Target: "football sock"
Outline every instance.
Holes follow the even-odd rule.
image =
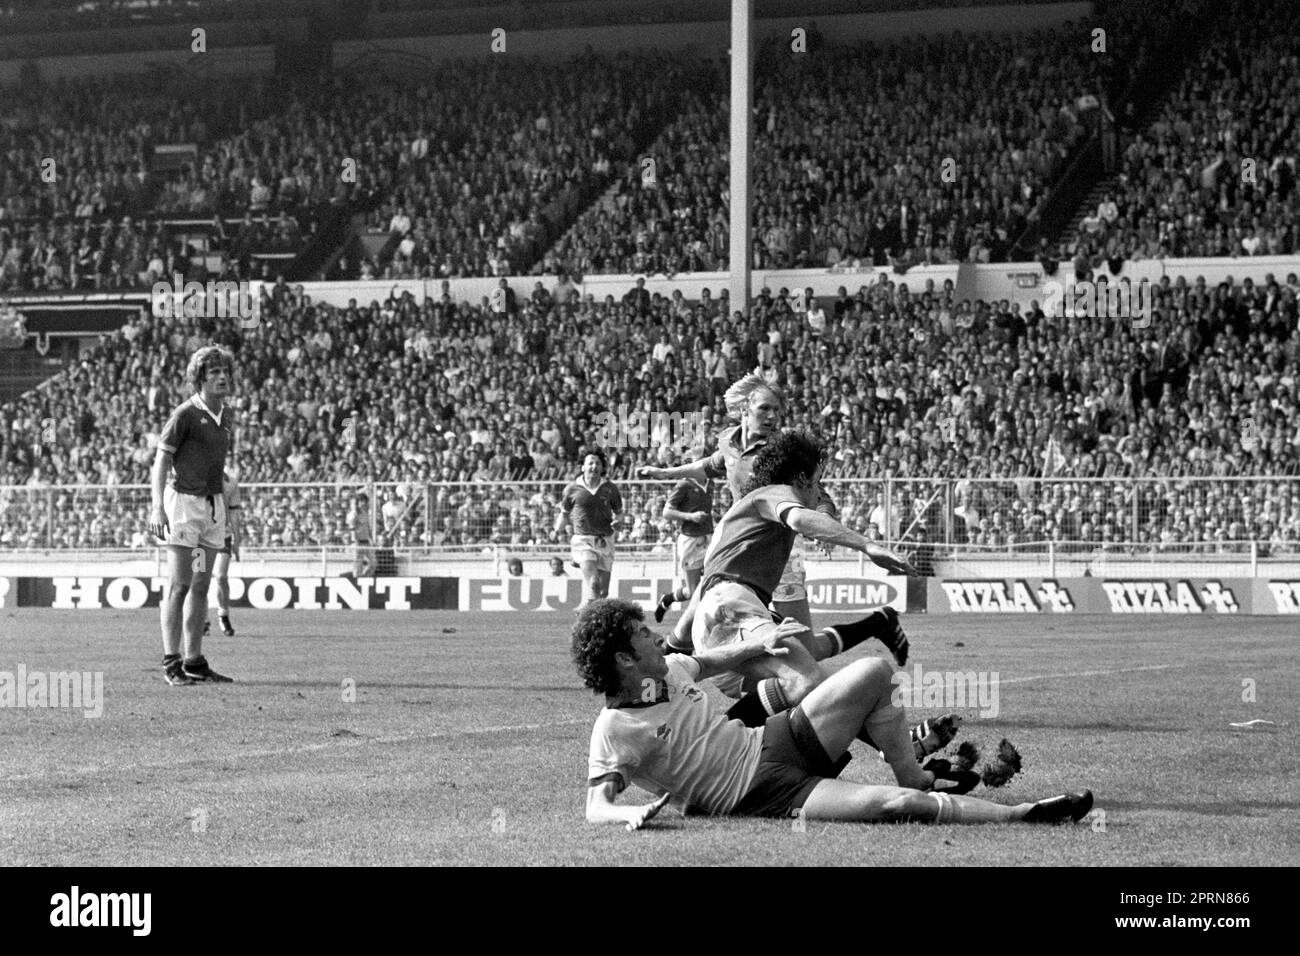
[[[839,624],[826,628],[824,633],[838,644],[839,649],[836,653],[841,653],[875,636],[885,624],[887,620],[881,612],[877,610],[856,621],[845,624]]]
[[[727,719],[740,720],[747,726],[752,727],[763,726],[769,717],[788,709],[790,705],[778,679],[769,678],[760,682],[756,690],[746,694],[726,712]]]
[[[175,654],[165,654],[163,657],[163,665],[166,667],[172,664],[177,664],[181,662],[181,655],[177,653]]]
[[[774,715],[788,709],[790,705],[779,680],[775,678],[768,678],[759,682],[756,692],[759,696],[768,715]]]
[[[934,823],[955,823],[1010,822],[1022,818],[1025,812],[1024,807],[1032,805],[1009,806],[967,796],[940,794],[928,795],[938,804]]]

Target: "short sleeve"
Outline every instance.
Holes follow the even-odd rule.
[[[755,494],[752,501],[757,514],[764,519],[788,526],[788,516],[792,510],[804,507],[790,486],[782,485],[772,485]]]
[[[702,668],[700,662],[690,655],[673,653],[665,656],[665,663],[668,668],[670,681],[680,686],[698,681]]]
[[[185,406],[183,406],[170,416],[164,426],[159,439],[158,446],[161,450],[174,455],[185,437],[185,430],[183,426],[183,413]]]
[[[679,511],[685,510],[690,484],[684,480],[675,486],[667,501],[667,505],[672,508]]]
[[[715,479],[721,479],[726,477],[726,458],[722,449],[720,448],[705,460],[705,474],[708,478]]]
[[[816,510],[833,518],[838,518],[839,514],[839,509],[826,491],[825,487],[819,484],[818,489],[819,495]]]
[[[613,774],[621,778],[620,792],[631,784],[635,772],[644,759],[640,738],[632,728],[624,728],[615,723],[616,712],[604,710],[593,728],[589,749],[588,785],[594,785]]]

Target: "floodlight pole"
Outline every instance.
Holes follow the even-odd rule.
[[[751,231],[751,188],[750,165],[753,130],[752,98],[752,0],[731,0],[730,109],[730,207],[729,280],[728,287],[731,312],[747,310],[750,297],[751,273],[750,241]]]

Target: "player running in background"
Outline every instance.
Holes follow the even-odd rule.
[[[641,609],[629,601],[596,600],[580,612],[572,632],[572,656],[585,685],[607,697],[590,735],[586,819],[592,823],[620,823],[635,831],[671,801],[681,812],[841,821],[906,821],[947,823],[1080,821],[1093,806],[1090,791],[1010,806],[961,795],[979,780],[971,771],[962,780],[943,780],[918,765],[908,738],[904,710],[893,702],[892,667],[878,658],[857,659],[824,681],[795,708],[770,717],[762,727],[746,727],[717,713],[697,681],[768,657],[779,659],[802,645],[789,640],[795,626],[771,629],[758,638],[689,655],[664,654],[664,639],[645,626]],[[861,785],[836,779],[847,763],[851,741],[868,735],[879,744],[899,786]],[[648,805],[617,805],[615,800],[632,783],[658,797]]]
[[[229,569],[232,559],[239,559],[238,549],[234,546],[232,534],[227,533],[224,547],[218,554],[214,565],[213,574],[216,587],[219,621],[224,636],[234,636],[235,632],[231,622],[229,584]],[[233,512],[241,510],[240,498],[241,494],[237,479],[233,478],[228,472],[223,477],[223,495],[228,516]],[[210,620],[205,618],[204,637],[210,635]]]
[[[681,581],[677,588],[662,595],[654,612],[654,620],[659,624],[673,603],[690,601],[701,579],[705,556],[713,529],[713,497],[711,481],[700,482],[692,478],[684,478],[676,485],[663,510],[663,516],[668,520],[680,522],[680,532],[677,543],[677,550]]]
[[[614,558],[614,514],[622,510],[623,505],[620,493],[615,485],[604,478],[607,467],[605,456],[598,451],[584,457],[581,475],[565,488],[554,531],[561,535],[567,522],[572,521],[571,561],[581,569],[583,577],[583,595],[580,607],[594,599],[607,596]]]
[[[755,372],[739,380],[728,389],[724,398],[729,413],[740,421],[739,425],[720,434],[718,449],[713,455],[675,468],[642,467],[638,473],[640,477],[655,479],[689,479],[703,482],[713,478],[726,478],[734,504],[746,494],[755,457],[779,431],[780,418],[785,408],[785,398],[782,392]],[[792,617],[804,624],[807,631],[800,639],[818,661],[845,650],[836,634],[823,631],[814,632],[806,589],[806,575],[802,545],[796,541],[771,597],[773,612],[780,618]],[[881,621],[876,635],[892,653],[900,666],[906,663],[909,645],[893,608],[881,609]],[[698,590],[676,625],[669,645],[675,650],[690,651],[693,621],[700,597]],[[820,483],[817,488],[816,510],[834,518],[839,512]]]
[[[197,349],[188,365],[185,377],[196,393],[174,410],[162,430],[152,476],[152,507],[147,531],[167,543],[167,585],[161,605],[164,677],[170,685],[184,685],[199,682],[228,682],[232,679],[212,670],[202,653],[202,636],[207,617],[208,594],[217,553],[224,548],[229,533],[233,550],[239,547],[239,522],[228,516],[223,490],[223,477],[227,455],[234,442],[234,412],[225,403],[233,388],[234,356],[216,345]]]

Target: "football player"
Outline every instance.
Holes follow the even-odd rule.
[[[582,570],[583,580],[582,606],[591,600],[607,596],[614,558],[614,538],[613,517],[624,506],[617,486],[604,478],[608,465],[603,453],[595,452],[585,455],[580,476],[565,488],[555,526],[555,532],[561,535],[567,522],[572,522],[571,562]]]
[[[641,608],[630,602],[609,599],[592,602],[579,614],[572,633],[572,655],[584,685],[605,696],[605,705],[593,726],[589,745],[586,819],[592,823],[622,823],[631,831],[642,827],[670,801],[680,810],[719,815],[786,817],[836,821],[908,821],[946,823],[1017,822],[1051,823],[1082,820],[1094,802],[1088,790],[1030,803],[1005,805],[963,795],[979,781],[971,770],[940,778],[918,765],[907,735],[904,710],[893,702],[892,667],[876,657],[855,660],[817,686],[797,707],[770,717],[762,727],[747,727],[715,711],[698,681],[767,658],[780,659],[801,646],[789,639],[803,627],[793,620],[746,641],[722,645],[690,656],[664,653],[665,641],[644,624]],[[898,786],[861,784],[838,780],[853,740],[869,735],[884,753]],[[616,804],[616,797],[633,783],[656,796],[649,804]]]

